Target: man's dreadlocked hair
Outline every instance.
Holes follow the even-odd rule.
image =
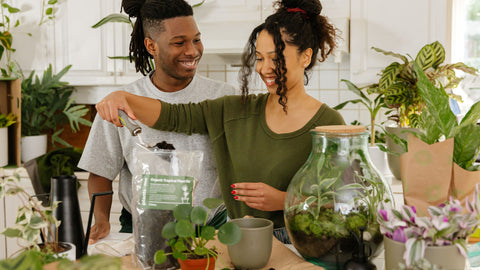
[[[144,45],[144,41],[145,37],[153,38],[161,32],[164,31],[163,20],[177,17],[192,16],[193,12],[192,8],[188,3],[183,0],[122,0],[122,7],[126,14],[131,18],[136,18],[136,19],[131,36],[129,51],[130,60],[135,62],[136,72],[140,71],[144,76],[154,69],[148,60],[152,57],[148,52]]]

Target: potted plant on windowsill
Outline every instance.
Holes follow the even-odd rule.
[[[450,98],[461,101],[460,97],[452,93],[452,89],[456,88],[459,83],[462,79],[456,75],[455,71],[461,71],[469,74],[476,75],[477,70],[462,63],[455,63],[451,64],[445,63],[445,48],[437,41],[422,47],[413,60],[408,54],[407,56],[373,47],[372,49],[387,56],[392,56],[402,60],[399,62],[393,62],[386,67],[380,74],[379,82],[369,87],[373,93],[383,94],[385,105],[397,112],[389,115],[389,119],[396,123],[392,126],[386,126],[387,135],[388,161],[390,169],[396,178],[400,180],[399,155],[406,151],[406,137],[409,131],[416,131],[418,124],[419,118],[425,107],[425,102],[420,94],[416,83],[418,79],[417,75],[413,70],[413,64],[416,63],[425,73],[430,82],[438,87],[441,83],[448,94]]]
[[[41,79],[32,71],[28,77],[23,79],[22,84],[22,115],[21,119],[22,131],[22,159],[24,162],[35,157],[46,153],[47,148],[45,143],[41,152],[28,155],[24,152],[35,146],[26,146],[25,136],[42,136],[46,142],[47,135],[51,136],[51,143],[54,147],[58,143],[64,146],[70,147],[71,145],[59,137],[64,128],[56,129],[64,124],[69,123],[73,132],[79,131],[80,125],[91,126],[91,121],[81,118],[89,112],[85,105],[74,105],[74,100],[70,97],[76,89],[65,82],[60,81],[61,77],[67,73],[71,66],[70,64],[56,74],[53,74],[51,63],[48,68],[45,70]]]
[[[464,211],[461,202],[450,197],[450,200],[437,206],[430,206],[428,210],[430,216],[418,216],[415,207],[404,205],[398,210],[392,208],[386,204],[379,204],[377,219],[380,225],[381,231],[385,238],[385,251],[386,269],[398,269],[400,263],[405,267],[411,267],[423,257],[433,265],[444,267],[441,269],[465,269],[467,254],[467,239],[474,231],[480,222],[479,209],[478,185],[471,201],[465,199],[466,211]]]
[[[220,242],[227,245],[232,245],[238,243],[241,238],[241,229],[234,223],[228,222],[224,224],[216,231],[214,227],[205,225],[207,220],[208,212],[202,207],[193,207],[186,204],[182,204],[175,207],[173,211],[175,221],[167,223],[163,228],[161,233],[164,238],[168,239],[168,244],[172,249],[172,253],[167,253],[163,250],[156,251],[154,260],[156,264],[161,264],[166,261],[167,255],[172,255],[180,264],[182,270],[189,269],[188,265],[192,263],[196,264],[196,260],[202,260],[202,265],[196,265],[198,269],[202,269],[209,270],[214,269],[216,260],[218,255],[215,246],[209,248],[206,246],[209,241],[214,240],[216,236]],[[206,198],[203,203],[209,210],[217,208],[222,202],[222,200],[213,198]]]

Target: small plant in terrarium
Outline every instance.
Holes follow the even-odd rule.
[[[288,189],[284,214],[286,226],[292,241],[295,247],[303,257],[317,262],[322,266],[328,269],[342,266],[357,251],[360,234],[373,253],[377,250],[378,245],[382,242],[382,238],[376,216],[378,202],[385,200],[391,201],[391,193],[381,177],[369,162],[367,144],[367,134],[364,126],[344,126],[346,131],[342,130],[333,132],[321,132],[313,131],[314,140],[312,153],[307,161],[294,177]]]

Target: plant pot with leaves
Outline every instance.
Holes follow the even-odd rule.
[[[378,125],[376,120],[379,113],[382,109],[388,108],[384,101],[383,93],[373,93],[372,86],[359,87],[347,80],[342,80],[346,84],[348,89],[360,98],[345,101],[335,106],[334,109],[339,110],[343,109],[349,103],[355,104],[360,103],[368,110],[370,118],[370,122],[368,126],[369,130],[369,143],[368,147],[371,159],[379,171],[384,175],[390,173],[389,169],[387,167],[386,162],[385,145],[384,147],[385,137],[382,126]],[[381,130],[380,133],[377,129],[378,126]],[[392,111],[387,111],[386,114],[387,115]],[[368,97],[372,95],[372,98]]]
[[[311,131],[313,139],[312,151],[307,161],[294,176],[287,190],[284,214],[286,227],[293,245],[304,258],[310,260],[327,269],[343,269],[344,264],[358,254],[360,248],[357,239],[361,239],[361,234],[372,255],[376,255],[383,240],[376,218],[377,208],[378,203],[386,199],[393,204],[390,188],[383,178],[373,166],[368,156],[367,141],[368,135],[364,126],[321,126]]]
[[[480,223],[480,210],[478,188],[477,186],[471,200],[465,198],[465,211],[460,201],[452,198],[437,206],[430,206],[428,210],[429,216],[419,216],[415,207],[404,205],[397,210],[386,204],[379,204],[377,218],[380,225],[381,231],[385,238],[385,251],[386,269],[439,269],[464,270],[468,256],[467,247],[467,239]],[[427,268],[426,264],[432,266]],[[432,268],[434,264],[437,268]]]
[[[451,196],[461,200],[473,194],[476,184],[480,183],[480,173],[479,166],[474,163],[480,150],[480,126],[476,125],[480,118],[480,102],[474,103],[460,122],[450,109],[449,98],[442,86],[437,87],[432,83],[419,65],[414,64],[414,71],[418,79],[417,87],[422,98],[426,104],[425,108],[418,120],[419,131],[414,134],[408,134],[408,151],[400,156],[401,172],[405,204],[414,205],[420,214],[426,214],[429,206],[434,206],[447,200]],[[414,192],[422,189],[426,192]]]
[[[182,270],[193,269],[187,267],[192,263],[197,266],[194,269],[214,270],[215,264],[218,255],[215,245],[211,248],[207,247],[207,243],[217,237],[220,242],[226,245],[232,245],[238,243],[241,238],[241,230],[235,223],[229,222],[224,224],[216,231],[214,227],[206,225],[208,213],[203,207],[193,207],[187,204],[182,204],[175,207],[173,211],[175,221],[167,223],[163,228],[161,233],[164,238],[168,240],[168,244],[171,248],[172,252],[166,252],[163,250],[158,250],[155,254],[154,260],[156,264],[161,264],[165,262],[168,255],[172,255],[180,264]],[[209,210],[217,208],[223,201],[219,199],[211,198],[206,198],[203,203]]]
[[[16,117],[13,113],[5,114],[0,112],[0,167],[2,167],[8,164],[8,127],[16,123]]]
[[[388,107],[393,109],[394,113],[390,113],[388,118],[395,123],[393,126],[387,126],[386,128],[388,155],[388,160],[391,172],[398,179],[400,179],[399,159],[399,155],[405,152],[406,140],[407,134],[417,129],[419,118],[425,107],[425,102],[423,98],[420,94],[416,83],[418,79],[417,75],[413,70],[413,64],[416,63],[425,73],[430,82],[437,86],[442,84],[443,88],[451,99],[457,101],[461,101],[461,97],[452,92],[458,85],[462,79],[456,75],[455,71],[461,71],[469,74],[476,75],[477,70],[462,63],[444,63],[445,59],[445,50],[441,43],[436,41],[422,47],[413,60],[409,55],[407,56],[373,47],[372,49],[387,56],[392,56],[402,60],[399,62],[395,61],[387,66],[380,74],[380,78],[378,83],[369,86],[369,90],[373,93],[377,93],[383,95],[384,101]],[[402,129],[404,128],[410,128],[410,130]],[[398,145],[394,150],[394,145]]]
[[[49,67],[45,70],[41,79],[32,71],[28,77],[23,79],[22,84],[22,115],[21,119],[22,131],[22,139],[26,136],[37,136],[47,134],[51,137],[51,144],[55,147],[59,144],[70,147],[71,145],[59,136],[63,132],[63,128],[59,128],[64,124],[69,123],[72,131],[77,132],[80,128],[80,124],[87,126],[91,126],[91,121],[81,118],[89,112],[85,105],[75,105],[71,96],[76,89],[65,82],[60,81],[61,77],[67,73],[71,66],[70,64],[54,75],[50,64]],[[29,147],[22,144],[22,151],[30,149]],[[22,158],[23,161],[27,161]]]
[[[21,204],[18,210],[14,225],[5,229],[2,234],[8,237],[19,238],[24,245],[24,249],[20,250],[21,254],[15,258],[2,261],[0,265],[16,265],[27,264],[35,261],[35,265],[41,266],[33,269],[40,269],[42,265],[64,258],[75,260],[75,246],[69,243],[65,243],[57,241],[57,230],[60,223],[53,215],[54,209],[58,206],[59,202],[54,202],[49,206],[43,206],[41,202],[36,198],[27,193],[20,181],[20,176],[16,172],[14,176],[8,177],[0,178],[0,199],[6,196],[15,196]],[[42,243],[38,242],[42,239]]]

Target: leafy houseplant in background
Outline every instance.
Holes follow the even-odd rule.
[[[369,142],[369,148],[370,156],[379,171],[385,175],[388,171],[387,169],[385,153],[381,150],[385,148],[383,145],[376,145],[376,138],[380,136],[378,131],[376,129],[377,124],[376,121],[378,114],[382,108],[388,108],[384,101],[383,93],[372,94],[371,86],[360,88],[351,82],[347,80],[341,80],[346,83],[348,89],[358,96],[360,98],[356,99],[348,100],[333,107],[335,110],[339,110],[343,108],[350,103],[355,104],[359,103],[363,105],[368,111],[370,116],[370,122],[369,127],[370,131]],[[369,98],[369,95],[374,95],[375,97],[373,99]]]
[[[51,134],[51,142],[54,147],[58,143],[67,147],[71,146],[67,142],[60,138],[63,129],[56,128],[66,123],[70,124],[71,129],[75,132],[79,130],[81,124],[91,127],[91,121],[81,118],[87,114],[88,110],[85,105],[73,105],[74,100],[71,97],[75,89],[66,82],[60,81],[61,77],[66,74],[72,65],[68,65],[56,74],[53,74],[51,65],[45,70],[41,79],[32,71],[29,76],[22,81],[22,116],[21,120],[22,126],[22,136],[31,136],[45,134]]]
[[[409,267],[421,258],[426,257],[432,264],[443,267],[446,269],[464,269],[467,256],[467,237],[472,234],[480,222],[479,207],[478,186],[474,193],[472,201],[465,200],[466,208],[465,212],[460,201],[450,198],[450,200],[438,206],[430,206],[428,210],[430,216],[418,216],[415,207],[403,205],[398,211],[385,204],[380,204],[378,208],[379,214],[377,217],[382,233],[386,237],[385,247],[386,269],[394,269],[399,266],[399,262],[405,263],[406,267]],[[437,247],[437,253],[441,246],[446,252],[442,258],[434,258],[428,250],[432,246]],[[448,266],[443,263],[450,263]],[[404,253],[399,255],[399,251]],[[400,250],[396,250],[398,246]]]
[[[222,225],[217,232],[213,226],[206,226],[208,212],[202,207],[193,207],[187,204],[180,204],[174,208],[173,213],[175,221],[167,223],[162,230],[162,235],[165,239],[169,239],[168,244],[172,249],[172,256],[178,260],[183,269],[183,264],[187,263],[186,259],[205,259],[205,265],[200,269],[214,269],[215,262],[218,255],[214,246],[210,248],[206,246],[208,242],[217,236],[220,242],[227,245],[232,245],[238,243],[241,238],[241,231],[237,224],[229,222]],[[202,203],[210,210],[218,207],[223,202],[220,199],[208,198]],[[161,264],[165,262],[167,254],[164,250],[160,250],[155,253],[154,260],[156,264]]]
[[[460,97],[451,93],[452,89],[456,88],[463,78],[458,77],[455,72],[462,71],[475,76],[477,70],[462,63],[455,63],[451,64],[445,63],[445,50],[441,43],[437,41],[422,47],[413,60],[411,57],[373,47],[374,50],[388,56],[392,56],[402,60],[399,62],[392,62],[381,72],[379,82],[370,86],[370,91],[374,93],[383,94],[385,104],[397,113],[389,114],[389,119],[394,121],[397,125],[392,127],[386,126],[387,136],[387,148],[389,149],[388,160],[391,171],[396,178],[400,180],[400,173],[398,155],[406,151],[406,139],[407,131],[414,131],[418,126],[419,118],[425,107],[425,102],[420,94],[416,83],[418,78],[415,72],[413,72],[413,64],[416,63],[425,73],[430,82],[438,87],[441,83],[448,93],[449,97],[456,100],[460,100]]]
[[[287,190],[284,214],[286,228],[295,247],[303,257],[314,262],[327,269],[342,269],[344,263],[351,259],[358,250],[359,246],[356,238],[360,239],[361,228],[366,228],[363,232],[363,238],[374,255],[383,240],[376,220],[377,204],[382,200],[392,201],[391,191],[383,178],[373,167],[368,158],[367,139],[368,135],[364,126],[329,126],[318,127],[312,132],[313,138],[312,151],[307,161],[294,176]]]

